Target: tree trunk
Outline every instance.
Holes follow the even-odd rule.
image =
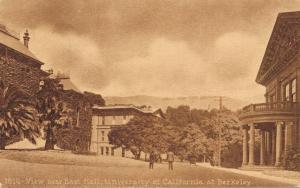
[[[139,160],[140,160],[141,152],[142,151],[138,151],[136,155],[136,159]]]
[[[49,125],[46,132],[46,137],[45,150],[54,150],[54,138],[53,129],[51,125]]]
[[[0,150],[4,150],[6,145],[5,138],[3,135],[0,135]]]

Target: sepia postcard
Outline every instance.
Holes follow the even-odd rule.
[[[176,187],[300,187],[300,0],[0,0],[0,188],[153,188]]]

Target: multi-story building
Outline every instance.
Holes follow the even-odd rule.
[[[26,31],[23,38],[23,45],[17,35],[10,31],[4,26],[0,24],[0,80],[7,85],[11,84],[17,86],[22,89],[26,92],[31,95],[35,94],[39,89],[39,85],[41,80],[49,75],[49,74],[41,69],[43,62],[39,61],[29,49],[29,33]]]
[[[164,117],[162,112],[160,109],[156,110],[152,110],[149,108],[138,108],[132,105],[124,105],[120,106],[93,106],[92,130],[91,143],[90,147],[90,151],[99,154],[97,155],[118,156],[130,156],[130,154],[127,155],[125,150],[121,148],[114,149],[114,146],[110,144],[108,138],[108,134],[113,127],[121,126],[127,124],[133,117],[138,116],[144,116],[151,115],[160,117]]]
[[[280,166],[284,155],[291,149],[299,149],[300,141],[300,124],[299,126],[300,110],[299,106],[300,98],[300,12],[289,12],[285,13],[279,13],[269,41],[256,79],[256,82],[266,87],[265,99],[265,103],[253,104],[244,107],[240,115],[241,125],[243,129],[243,166],[252,166],[256,164],[274,166]],[[260,146],[258,158],[255,158],[255,138],[255,134],[259,134],[259,143]]]
[[[59,83],[60,92],[59,96],[60,100],[64,103],[64,106],[67,112],[68,117],[66,121],[67,126],[63,126],[63,128],[58,130],[57,133],[62,135],[57,137],[57,144],[60,148],[64,149],[71,150],[78,152],[88,152],[90,147],[91,138],[92,120],[92,109],[93,105],[104,106],[105,102],[101,95],[88,92],[82,92],[75,86],[67,75],[62,74],[52,75],[51,76],[61,81]]]

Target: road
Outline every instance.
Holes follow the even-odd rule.
[[[143,187],[162,187],[167,186],[174,187],[193,186],[198,187],[205,186],[240,186],[289,186],[285,184],[262,179],[211,169],[187,164],[177,163],[174,164],[174,171],[169,171],[167,168],[167,164],[155,164],[154,169],[149,171],[148,164],[135,161],[144,165],[129,166],[131,165],[119,167],[115,166],[98,167],[69,165],[41,164],[16,161],[5,159],[0,159],[0,182],[2,183],[2,187],[51,187],[108,187],[108,186],[124,188]]]

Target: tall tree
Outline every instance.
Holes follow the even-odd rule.
[[[122,147],[133,152],[133,153],[138,159],[141,152],[149,153],[152,151],[159,153],[166,152],[168,148],[172,145],[176,137],[174,130],[166,121],[160,118],[152,116],[137,116],[131,120],[128,124],[117,128],[113,128],[109,134],[109,139],[111,144],[115,145],[117,147]]]
[[[60,101],[60,94],[62,88],[60,84],[59,83],[59,79],[49,79],[51,78],[44,80],[44,84],[42,85],[40,90],[37,95],[37,110],[38,108],[40,122],[42,122],[44,126],[46,142],[45,145],[45,150],[50,150],[54,149],[55,142],[55,138],[53,129],[60,126],[65,125],[63,124],[67,122],[68,116],[67,118],[68,111],[65,107],[62,101]]]
[[[187,106],[180,106],[176,108],[169,107],[167,110],[167,115],[166,115],[168,119],[174,127],[173,127],[176,131],[178,136],[175,140],[174,150],[175,154],[179,156],[182,160],[187,159],[191,156],[197,158],[205,156],[210,162],[216,165],[220,164],[221,158],[221,153],[225,151],[228,157],[231,151],[234,145],[239,147],[239,143],[241,140],[239,129],[238,120],[236,114],[225,108],[221,110],[213,109],[210,111],[198,109],[194,109],[190,110]]]
[[[7,139],[8,139],[12,136],[20,136],[21,139],[26,138],[31,142],[35,144],[36,143],[36,139],[40,134],[38,124],[34,122],[35,120],[35,111],[34,104],[28,95],[24,92],[16,87],[10,85],[7,87],[4,86],[3,82],[0,82],[0,149],[5,149]]]
[[[210,149],[213,153],[213,163],[216,165],[221,165],[222,159],[222,152],[224,149],[228,149],[230,145],[241,141],[241,138],[239,130],[238,118],[237,118],[236,114],[230,111],[225,109],[226,110],[221,110],[213,113],[213,115],[208,119],[201,124],[202,128],[204,131],[207,138],[211,140],[211,144],[209,144]]]
[[[178,126],[184,126],[190,123],[192,123],[191,113],[190,108],[189,106],[181,105],[176,108],[170,107],[167,108],[166,113],[166,117],[173,125]]]
[[[84,94],[91,104],[95,105],[104,106],[105,104],[105,100],[103,98],[100,94],[97,94],[90,92],[85,91]]]
[[[202,130],[201,131],[200,126],[194,123],[192,123],[186,125],[182,127],[181,127],[180,131],[178,128],[177,135],[178,135],[175,141],[176,145],[175,144],[174,151],[176,155],[178,155],[181,160],[186,159],[187,159],[192,156],[193,157],[198,158],[201,156],[209,156],[208,144],[209,142],[206,136]]]

